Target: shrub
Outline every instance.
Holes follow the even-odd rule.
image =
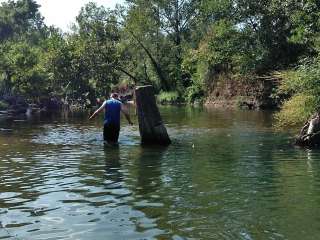
[[[287,94],[292,97],[285,101],[279,113],[276,114],[276,118],[278,121],[277,125],[281,126],[285,126],[296,125],[305,121],[315,112],[319,109],[320,103],[320,58],[306,60],[296,69],[291,71],[287,71],[282,73],[283,80],[279,88],[278,93],[283,94]]]
[[[316,111],[317,107],[317,101],[316,97],[309,95],[300,94],[296,94],[291,98],[287,101],[284,104],[281,109],[281,111],[275,114],[275,117],[277,121],[276,126],[280,127],[291,126],[296,126],[299,124],[303,123],[307,119]]]
[[[180,99],[179,100],[179,96],[178,92],[174,91],[167,92],[163,91],[161,91],[157,97],[157,101],[162,104],[171,104],[178,103]]]
[[[202,87],[200,85],[196,84],[187,88],[186,95],[186,99],[188,103],[193,103],[197,101],[202,102],[203,102],[204,98],[204,91]]]

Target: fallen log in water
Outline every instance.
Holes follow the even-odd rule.
[[[306,147],[320,147],[320,112],[318,112],[307,121],[302,128],[295,142],[296,145]]]
[[[139,129],[141,137],[141,141],[143,145],[151,144],[168,145],[172,142],[169,137],[165,126],[162,121],[159,110],[157,106],[154,94],[153,87],[149,85],[143,86],[135,88],[136,103],[139,125]]]

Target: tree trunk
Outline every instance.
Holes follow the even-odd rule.
[[[152,85],[148,85],[146,86],[142,86],[135,89],[136,102],[138,117],[139,125],[139,129],[141,137],[141,142],[146,145],[150,144],[169,145],[171,142],[166,129],[162,121],[159,110],[157,106]]]

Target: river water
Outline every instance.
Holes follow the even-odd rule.
[[[121,131],[119,148],[104,146],[102,142],[101,118],[89,122],[86,116],[80,115],[55,116],[25,120],[1,120],[0,127],[0,239],[30,240],[53,239],[85,240],[120,239],[235,239],[298,239],[320,239],[320,151],[295,148],[291,144],[293,135],[285,132],[276,132],[272,126],[271,114],[267,112],[241,111],[228,111],[180,107],[163,107],[161,113],[173,142],[169,147],[140,147],[138,126],[129,126],[124,122]]]

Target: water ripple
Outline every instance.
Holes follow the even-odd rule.
[[[138,128],[124,125],[121,133],[119,146],[115,148],[102,145],[101,125],[90,125],[85,120],[59,121],[34,125],[31,129],[26,122],[20,125],[19,131],[14,130],[0,136],[0,218],[1,222],[0,239],[24,239],[28,240],[51,239],[96,239],[269,239],[316,239],[320,232],[316,226],[320,223],[318,208],[320,184],[320,151],[306,151],[294,148],[288,142],[291,136],[273,132],[269,122],[264,121],[263,116],[253,112],[247,113],[208,112],[197,110],[175,109],[171,111],[167,109],[164,113],[164,119],[169,118],[168,131],[174,143],[168,147],[140,147]]]

